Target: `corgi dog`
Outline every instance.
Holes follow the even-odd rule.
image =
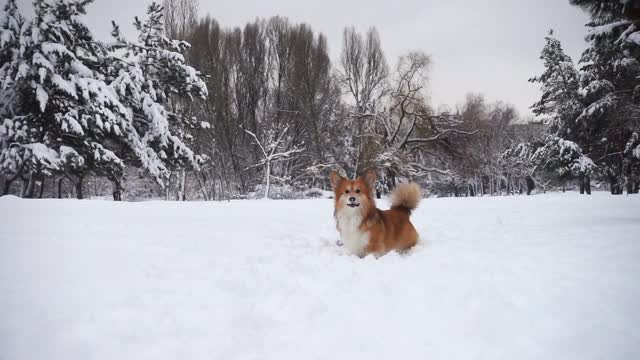
[[[377,257],[381,256],[392,250],[400,252],[406,251],[416,244],[419,237],[417,232],[410,221],[410,214],[418,205],[421,198],[420,187],[414,183],[399,184],[391,193],[391,209],[383,211],[377,208],[373,196],[373,191],[376,178],[376,171],[369,171],[361,178],[349,180],[333,171],[330,176],[330,181],[334,191],[335,207],[334,214],[336,225],[344,245],[352,254],[362,257],[372,254]]]

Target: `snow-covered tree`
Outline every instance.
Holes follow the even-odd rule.
[[[522,141],[515,144],[504,152],[501,159],[506,171],[511,177],[520,181],[520,187],[523,181],[527,187],[527,195],[531,195],[532,191],[534,190],[536,181],[535,180],[537,163],[536,152],[540,147],[540,143],[533,141]]]
[[[88,29],[80,20],[80,16],[85,13],[85,6],[91,2],[86,0],[56,1],[36,0],[34,4],[34,18],[22,28],[21,43],[12,90],[16,93],[11,106],[15,111],[12,117],[4,120],[2,130],[10,139],[9,151],[29,176],[35,179],[56,172],[63,172],[76,183],[80,191],[84,175],[92,169],[121,169],[122,163],[110,148],[121,138],[122,133],[127,131],[128,111],[119,102],[117,98],[104,82],[101,75],[95,68],[100,49],[94,41]]]
[[[12,76],[16,70],[17,60],[20,50],[20,40],[21,30],[24,23],[24,19],[18,10],[16,0],[8,0],[4,8],[4,12],[0,21],[0,80],[7,81],[12,81]],[[0,84],[3,93],[12,86],[12,82]],[[5,105],[10,103],[4,99],[0,105]]]
[[[553,30],[550,30],[540,57],[545,67],[545,71],[540,75],[528,81],[540,84],[542,94],[540,100],[533,104],[531,109],[546,125],[545,134],[541,142],[515,144],[505,155],[513,164],[514,156],[522,156],[515,164],[523,165],[527,164],[532,165],[530,176],[534,176],[535,172],[543,172],[547,176],[564,183],[574,177],[578,177],[581,193],[590,194],[590,178],[594,168],[583,164],[594,164],[583,152],[580,144],[586,144],[585,130],[581,123],[575,121],[583,110],[583,98],[580,92],[579,75],[571,58],[564,53],[560,41],[554,37]]]
[[[532,156],[532,161],[536,162],[536,170],[551,174],[554,178],[561,179],[568,179],[574,177],[590,177],[596,170],[596,166],[592,160],[583,154],[581,148],[574,142],[557,137],[552,136],[548,136],[544,140],[544,146],[538,148]],[[590,194],[590,185],[589,181],[580,181],[580,192]]]
[[[388,97],[389,105],[387,109],[372,114],[371,117],[377,125],[369,136],[374,139],[377,146],[372,162],[378,170],[382,172],[378,182],[386,185],[387,190],[391,190],[396,184],[396,176],[415,176],[424,171],[424,166],[412,160],[409,154],[410,148],[425,145],[439,140],[442,136],[430,139],[416,135],[416,128],[424,127],[433,118],[433,113],[426,103],[427,76],[431,62],[429,55],[418,52],[412,52],[400,58],[392,80],[392,87]]]
[[[14,84],[14,80],[17,69],[20,46],[20,35],[24,20],[18,10],[16,0],[8,0],[5,6],[0,25],[0,175],[5,178],[2,194],[7,194],[11,185],[20,174],[22,165],[19,155],[10,146],[14,139],[23,136],[21,126],[15,126],[13,119],[15,115],[16,94]],[[15,135],[15,129],[21,132]]]
[[[427,163],[424,159],[428,153],[446,147],[453,137],[471,135],[476,132],[464,130],[459,116],[446,112],[437,114],[429,107],[427,91],[428,75],[431,59],[427,54],[420,52],[411,52],[401,56],[389,82],[390,87],[380,100],[386,107],[379,109],[369,107],[366,118],[369,124],[363,135],[367,137],[366,145],[368,166],[376,168],[380,173],[378,180],[379,191],[388,191],[395,187],[397,178],[412,178],[424,177],[431,173],[438,173],[442,175],[451,176],[449,171]]]
[[[628,189],[633,188],[640,179],[633,175],[637,173],[637,168],[640,164],[632,151],[626,151],[627,145],[633,142],[633,135],[640,130],[640,123],[636,110],[640,102],[640,23],[637,4],[633,1],[583,0],[571,0],[571,3],[585,9],[592,17],[586,39],[589,45],[583,54],[580,81],[582,97],[586,107],[575,121],[585,128],[583,149],[591,155],[608,176],[613,193],[621,193],[623,183],[627,183]]]
[[[168,175],[168,167],[178,164],[197,166],[197,158],[181,138],[186,122],[181,113],[170,106],[170,96],[206,96],[206,89],[198,72],[186,64],[182,53],[189,44],[170,40],[162,35],[162,8],[153,3],[149,8],[149,20],[135,22],[140,32],[139,44],[128,43],[121,39],[107,49],[95,40],[80,19],[91,0],[36,0],[34,4],[35,16],[21,31],[19,52],[10,66],[2,64],[3,94],[12,93],[10,100],[3,98],[3,117],[0,129],[0,161],[2,173],[9,176],[21,172],[29,176],[28,197],[35,182],[42,182],[43,175],[62,174],[76,183],[76,193],[81,199],[83,178],[89,174],[108,178],[115,184],[114,195],[118,200],[126,163],[146,169],[160,184]],[[9,33],[20,20],[3,21],[3,49],[15,48],[14,36]],[[9,2],[7,14],[14,14],[15,2]],[[16,53],[4,49],[1,56]]]
[[[540,58],[543,62],[545,70],[540,76],[534,77],[528,81],[540,84],[541,92],[541,99],[534,104],[531,108],[534,114],[542,118],[546,123],[550,134],[566,138],[571,138],[577,129],[572,129],[575,119],[580,113],[583,107],[580,100],[578,72],[572,60],[563,50],[560,41],[555,37],[552,29],[545,39],[546,43],[542,50]]]
[[[634,132],[631,136],[627,143],[625,147],[624,155],[627,159],[625,169],[624,168],[625,176],[629,179],[640,179],[640,166],[632,166],[640,160],[640,132]],[[627,181],[627,192],[630,193],[636,193],[636,194],[640,192],[640,181],[632,182],[634,181]]]
[[[260,140],[257,135],[250,131],[245,129],[244,130],[255,142],[259,148],[261,153],[261,160],[252,167],[264,167],[264,180],[263,184],[264,192],[264,199],[268,199],[270,193],[273,165],[278,162],[289,159],[293,155],[298,153],[304,150],[295,146],[291,147],[287,146],[288,141],[287,137],[289,130],[289,126],[286,126],[282,129],[272,129],[266,130]]]
[[[147,18],[143,21],[136,18],[135,24],[139,34],[137,42],[129,42],[121,35],[118,27],[114,24],[113,34],[115,41],[108,45],[105,61],[110,85],[122,102],[131,112],[135,127],[140,136],[140,140],[145,152],[131,159],[134,164],[139,164],[160,182],[167,178],[172,169],[185,166],[198,167],[198,157],[190,148],[187,143],[189,136],[188,130],[196,125],[195,120],[177,104],[179,99],[190,100],[207,97],[207,88],[199,72],[187,64],[183,54],[190,46],[187,42],[170,39],[163,35],[164,27],[162,20],[163,8],[153,2],[147,9]]]

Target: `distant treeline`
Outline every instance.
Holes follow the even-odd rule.
[[[1,79],[0,176],[4,192],[30,197],[106,196],[133,199],[152,198],[209,200],[251,197],[301,197],[328,189],[328,173],[335,168],[352,177],[372,168],[378,169],[378,194],[384,193],[403,180],[419,181],[431,195],[470,196],[528,193],[575,184],[589,194],[593,180],[605,184],[614,193],[637,192],[640,181],[640,122],[638,114],[640,23],[630,15],[631,3],[610,6],[606,12],[596,10],[601,1],[571,1],[594,13],[579,71],[550,32],[541,56],[547,71],[530,81],[541,84],[542,98],[532,106],[537,121],[521,118],[512,106],[502,102],[488,103],[481,94],[469,94],[458,107],[434,109],[428,102],[430,55],[420,52],[408,52],[389,65],[375,27],[361,34],[350,26],[344,29],[339,60],[332,64],[325,37],[306,24],[293,23],[284,18],[259,19],[240,28],[222,28],[212,17],[199,18],[197,0],[165,0],[163,5],[150,4],[145,20],[134,19],[140,36],[134,40],[123,39],[115,23],[112,42],[98,43],[76,15],[82,14],[87,1],[35,1],[35,19],[24,21],[12,0],[6,5],[0,47]]]

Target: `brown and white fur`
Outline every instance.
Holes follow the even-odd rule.
[[[334,190],[335,208],[334,214],[336,221],[336,225],[345,247],[352,253],[361,257],[371,254],[381,256],[392,250],[401,252],[409,249],[415,245],[419,237],[410,220],[411,211],[416,208],[421,198],[420,187],[414,183],[407,183],[398,185],[391,194],[391,208],[385,211],[377,209],[374,199],[372,195],[376,178],[375,171],[369,171],[364,177],[353,180],[348,180],[334,171],[330,178]]]

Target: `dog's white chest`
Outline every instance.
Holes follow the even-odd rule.
[[[345,209],[338,212],[336,218],[340,235],[345,247],[352,253],[358,255],[363,255],[365,247],[368,245],[369,239],[368,233],[361,231],[360,227],[362,220],[362,216],[354,213]]]

